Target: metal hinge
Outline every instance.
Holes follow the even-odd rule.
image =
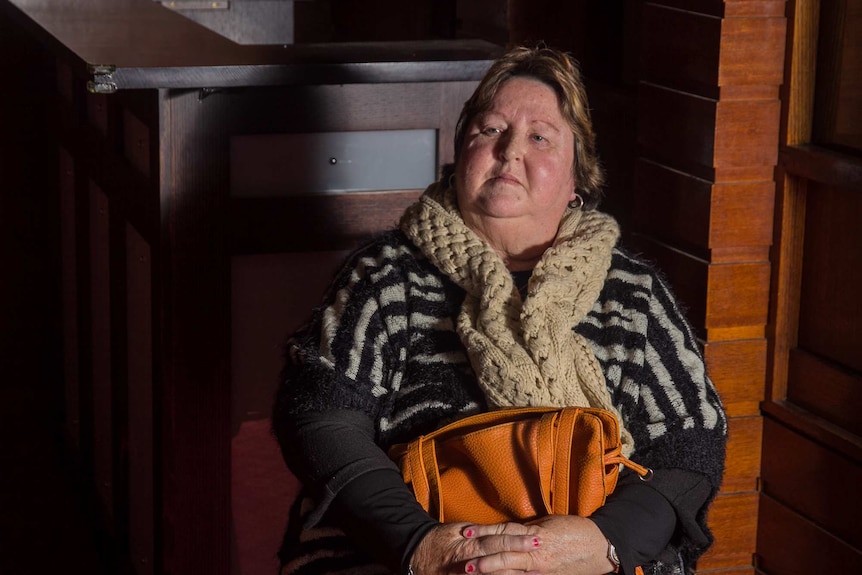
[[[117,91],[117,86],[114,81],[113,74],[116,70],[115,65],[97,65],[92,64],[88,65],[88,73],[93,76],[93,79],[87,82],[87,88],[89,92],[96,94],[111,94]]]

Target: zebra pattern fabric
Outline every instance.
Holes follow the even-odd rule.
[[[353,255],[337,277],[309,323],[288,341],[286,359],[276,401],[273,425],[296,414],[331,409],[360,410],[376,422],[375,442],[384,449],[435,429],[448,422],[488,409],[454,325],[465,293],[431,264],[400,231],[388,232]],[[655,470],[675,468],[700,473],[710,481],[713,497],[722,479],[727,423],[720,399],[705,370],[702,354],[692,331],[666,282],[651,266],[616,247],[604,286],[589,314],[573,329],[589,341],[604,373],[611,398],[636,444],[631,459]],[[301,529],[302,519],[314,505],[308,498],[297,502],[281,552],[284,573],[387,573],[356,549],[344,535],[324,521],[312,529]],[[682,527],[665,555],[679,560],[648,566],[647,573],[680,573],[712,543],[705,519],[706,504],[696,509],[677,509]]]

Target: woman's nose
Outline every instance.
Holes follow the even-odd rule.
[[[523,159],[523,142],[521,137],[517,134],[507,130],[499,142],[499,154],[502,161],[515,161]]]

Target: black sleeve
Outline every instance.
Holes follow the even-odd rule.
[[[658,558],[678,533],[693,530],[698,532],[697,525],[687,525],[695,510],[699,509],[710,495],[709,482],[705,476],[694,472],[678,470],[656,470],[650,482],[641,481],[635,474],[628,473],[621,478],[616,490],[609,496],[606,504],[595,512],[591,517],[603,533],[616,547],[623,573],[631,575],[637,566],[646,564]]]
[[[339,526],[358,544],[382,562],[397,569],[405,567],[415,547],[428,530],[438,524],[418,504],[412,492],[405,484],[397,467],[374,441],[374,424],[366,414],[348,410],[331,410],[323,412],[301,414],[280,426],[279,439],[284,457],[289,467],[309,490],[316,503],[315,509],[306,520],[306,526],[314,526],[330,508],[337,516]]]
[[[351,538],[375,557],[399,572],[406,572],[414,550],[426,533],[439,523],[427,514],[417,502],[413,494],[405,485],[399,471],[387,470],[372,471],[354,479],[343,488],[335,500],[335,508],[340,517],[340,525]]]

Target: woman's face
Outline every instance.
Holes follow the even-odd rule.
[[[556,93],[551,87],[535,79],[514,76],[500,87],[489,110],[476,116],[468,128],[456,170],[458,204],[466,224],[478,232],[504,220],[518,220],[516,228],[539,231],[552,229],[554,234],[568,203],[575,198],[574,159],[574,135],[561,114]]]

